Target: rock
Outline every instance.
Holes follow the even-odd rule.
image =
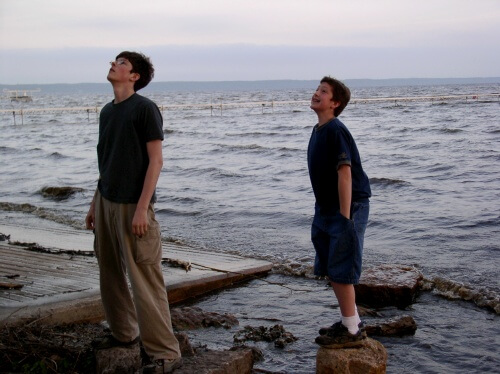
[[[68,198],[74,194],[78,192],[82,192],[85,191],[81,188],[69,187],[44,187],[41,191],[42,196],[50,198],[57,200],[63,200]]]
[[[379,342],[370,338],[366,338],[363,347],[358,348],[334,349],[329,349],[320,347],[317,354],[316,363],[316,374],[377,374],[386,372],[387,358],[387,352],[384,346]]]
[[[190,330],[205,327],[223,327],[227,329],[239,324],[238,320],[233,315],[227,314],[222,315],[214,312],[206,312],[197,307],[185,307],[181,308],[175,308],[171,309],[171,318],[173,327],[178,330]]]
[[[139,369],[142,365],[141,353],[139,344],[136,344],[130,347],[116,347],[108,349],[97,350],[95,353],[96,363],[96,373],[100,374],[123,373],[133,373]]]
[[[194,349],[193,348],[190,343],[189,339],[186,333],[180,332],[175,333],[175,335],[179,343],[179,345],[182,357],[190,357],[195,355]]]
[[[195,357],[185,357],[183,361],[184,363],[182,367],[174,371],[175,374],[251,374],[253,367],[253,355],[251,349],[241,349],[243,350],[228,351],[212,351],[208,350],[201,352],[197,351]]]
[[[310,264],[310,260],[308,259],[303,263],[299,263],[292,260],[287,260],[278,262],[273,265],[273,273],[288,275],[295,276],[310,278],[315,278],[314,272],[313,265]]]
[[[263,326],[257,327],[245,326],[244,329],[236,333],[233,338],[235,343],[241,343],[245,342],[249,340],[254,341],[265,341],[270,342],[274,341],[275,346],[278,348],[284,348],[288,344],[293,342],[298,339],[290,333],[285,331],[282,325],[276,325],[269,328]]]
[[[248,346],[239,344],[230,348],[231,351],[246,350],[250,349],[252,352],[253,356],[253,360],[254,362],[259,361],[263,361],[264,359],[264,355],[262,351],[258,348],[254,346]]]
[[[423,276],[420,271],[413,267],[400,265],[383,265],[366,269],[362,274],[359,284],[355,285],[356,295],[356,300],[358,303],[378,308],[379,307],[394,306],[403,309],[412,304],[416,299],[421,289],[423,280]]]
[[[410,316],[406,315],[404,316],[396,317],[387,321],[373,324],[369,324],[365,326],[365,330],[368,336],[396,336],[413,335],[417,329],[416,321]]]
[[[473,302],[478,306],[482,308],[488,309],[494,312],[498,315],[500,314],[500,295],[493,290],[489,290],[472,285],[468,285],[439,277],[436,277],[432,280],[426,280],[428,289],[433,291],[433,293],[452,300],[457,299]]]
[[[381,317],[381,314],[375,310],[359,305],[357,305],[358,313],[360,317],[364,316]]]

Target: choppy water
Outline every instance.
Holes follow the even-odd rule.
[[[470,285],[479,292],[499,294],[498,268],[500,255],[500,104],[497,98],[483,99],[459,100],[412,102],[396,105],[391,101],[349,105],[341,117],[356,139],[363,163],[372,185],[371,214],[365,238],[364,265],[391,263],[416,265],[428,279],[437,276]],[[307,172],[306,147],[316,116],[305,104],[292,104],[272,107],[248,107],[219,110],[199,109],[164,110],[164,169],[158,184],[157,212],[164,236],[219,251],[228,251],[292,266],[311,264],[314,257],[309,235],[314,203]],[[81,227],[96,185],[97,174],[96,145],[98,128],[96,114],[55,112],[31,114],[14,122],[11,114],[0,114],[0,150],[2,169],[0,192],[3,219],[25,220],[19,211],[28,211],[65,224]],[[450,301],[426,293],[408,312],[413,315],[419,326],[416,336],[399,339],[381,339],[389,352],[389,372],[499,372],[499,319],[494,313],[463,301]],[[292,292],[288,289],[255,281],[245,287],[228,290],[200,302],[205,309],[238,314],[242,324],[270,325],[275,318],[300,340],[283,351],[265,346],[266,360],[257,366],[269,370],[296,373],[314,372],[316,326],[331,323],[338,315],[333,297],[323,281],[275,274],[272,279],[303,291]],[[305,89],[204,92],[152,92],[147,95],[160,105],[229,102],[309,100],[314,88]],[[500,93],[500,85],[466,85],[358,88],[353,90],[354,98]],[[112,98],[110,94],[36,94],[34,102],[24,107],[101,106]],[[211,345],[231,344],[233,330],[227,331],[212,330],[193,333],[192,340]],[[55,201],[43,197],[39,191],[45,186],[71,186],[85,189],[67,200]],[[0,109],[10,109],[21,105],[2,100]],[[391,315],[397,312],[388,308],[384,313]]]

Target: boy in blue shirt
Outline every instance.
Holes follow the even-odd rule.
[[[328,276],[339,304],[342,319],[329,327],[320,329],[320,335],[315,340],[319,345],[330,348],[350,347],[361,346],[366,335],[361,329],[362,325],[357,312],[354,285],[358,283],[361,271],[364,235],[369,215],[369,200],[371,193],[368,177],[363,170],[357,146],[350,132],[338,118],[350,99],[350,91],[341,81],[328,77],[324,77],[313,96],[310,107],[317,113],[318,121],[312,132],[308,148],[308,168],[315,199],[315,213],[311,231],[311,237],[316,253],[314,269],[315,276]]]

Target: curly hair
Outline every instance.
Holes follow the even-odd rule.
[[[134,87],[135,92],[147,86],[154,77],[154,68],[150,58],[141,53],[128,51],[124,51],[116,56],[116,59],[121,58],[125,58],[132,64],[132,68],[131,72],[139,74],[139,79],[135,82]]]

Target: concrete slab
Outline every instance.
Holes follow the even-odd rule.
[[[100,300],[98,265],[94,256],[75,254],[76,250],[91,254],[93,243],[93,234],[89,231],[61,228],[36,228],[0,222],[0,233],[11,236],[9,241],[0,242],[0,323],[12,324],[23,323],[39,319],[47,323],[66,323],[102,320],[104,316]],[[186,273],[185,269],[164,264],[163,271],[170,303],[174,304],[230,285],[243,280],[267,273],[273,268],[270,262],[214,252],[175,243],[163,243],[163,258],[191,263],[191,270]],[[30,248],[16,243],[37,243]],[[36,251],[36,247],[44,247],[44,252]]]

